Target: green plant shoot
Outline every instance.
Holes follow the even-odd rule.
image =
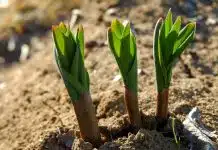
[[[130,28],[130,23],[126,22],[123,26],[120,22],[116,19],[112,21],[111,26],[108,31],[108,40],[110,48],[113,54],[114,55],[120,70],[125,86],[126,86],[130,89],[136,93],[137,93],[137,53],[135,37]]]
[[[54,51],[55,55],[55,59],[59,70],[72,102],[74,107],[75,113],[76,114],[80,130],[81,137],[85,140],[91,142],[95,146],[99,146],[101,141],[100,134],[94,108],[92,104],[92,101],[89,90],[89,76],[87,71],[84,65],[84,35],[83,28],[80,24],[75,35],[71,32],[69,27],[61,23],[57,26],[53,26],[52,28],[55,45],[55,49]]]
[[[158,93],[158,97],[157,116],[161,117],[162,118],[166,118],[168,113],[168,90],[170,85],[172,74],[172,69],[173,67],[176,63],[179,57],[188,45],[193,39],[195,34],[196,28],[196,23],[194,22],[189,23],[183,28],[181,28],[181,18],[179,15],[173,24],[171,9],[169,11],[165,19],[166,20],[159,19],[155,27],[154,36],[153,53],[155,65],[156,79],[156,84]]]
[[[109,29],[108,30],[108,40],[109,46],[115,58],[118,65],[124,82],[125,88],[125,99],[126,105],[129,115],[130,121],[133,125],[137,126],[141,126],[141,122],[140,115],[138,107],[137,92],[137,55],[136,40],[134,35],[132,31],[131,32],[130,23],[128,22],[121,23],[116,19],[114,20],[113,20]]]
[[[89,92],[89,76],[87,71],[85,67],[84,66],[84,38],[83,27],[80,25],[75,36],[72,33],[69,28],[68,28],[62,23],[61,22],[59,26],[53,26],[53,35],[56,48],[55,49],[55,59],[57,63],[59,70],[64,81],[66,87],[71,98],[71,100],[77,100],[79,99],[79,95],[85,92]]]

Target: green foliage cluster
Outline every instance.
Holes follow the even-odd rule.
[[[181,28],[181,16],[177,17],[177,18],[173,24],[172,13],[170,9],[165,19],[159,19],[156,25],[154,32],[154,38],[153,42],[154,48],[153,50],[155,66],[156,77],[157,87],[158,93],[165,89],[169,88],[171,80],[172,74],[172,68],[176,63],[178,58],[188,45],[193,39],[195,34],[196,26],[194,22],[188,23],[185,27]],[[89,76],[87,71],[84,65],[84,35],[83,28],[80,24],[75,35],[70,31],[69,27],[66,27],[62,22],[57,26],[53,26],[53,34],[55,45],[55,58],[62,76],[65,84],[72,99],[78,100],[81,93],[89,91]],[[116,19],[112,21],[112,22],[107,34],[109,46],[116,60],[120,70],[124,83],[128,88],[137,93],[137,54],[136,39],[131,29],[129,22],[121,23]]]
[[[130,89],[136,93],[137,93],[137,55],[136,40],[134,35],[132,31],[131,32],[130,24],[129,22],[125,22],[122,24],[116,19],[112,21],[111,26],[108,30],[108,38],[109,46],[116,60],[120,70],[125,86],[126,86]]]
[[[53,26],[53,34],[55,45],[55,57],[59,70],[64,81],[65,85],[72,100],[78,100],[81,93],[88,92],[89,90],[89,76],[87,71],[85,67],[84,66],[84,33],[83,28],[80,24],[75,35],[71,32],[69,27],[67,27],[62,23],[61,23],[57,26]]]
[[[154,33],[154,38],[153,43],[154,41],[154,47],[153,51],[155,63],[155,71],[156,73],[157,89],[159,93],[165,89],[169,88],[172,75],[172,69],[175,64],[176,64],[178,58],[188,45],[193,39],[195,34],[196,26],[197,25],[193,22],[189,23],[185,27],[181,29],[181,16],[177,17],[176,21],[173,23],[171,10],[170,9],[165,20],[159,19],[156,25]]]
[[[176,64],[177,60],[182,53],[188,45],[194,38],[196,29],[196,23],[192,22],[188,24],[182,28],[181,18],[180,16],[176,18],[175,22],[173,22],[171,9],[169,11],[165,19],[159,19],[157,23],[154,31],[153,48],[153,53],[155,66],[157,90],[159,94],[160,93],[169,88],[172,76],[172,67]],[[66,27],[62,22],[58,26],[53,26],[53,34],[55,45],[55,57],[59,70],[64,81],[65,85],[72,100],[78,100],[81,98],[79,96],[84,93],[89,92],[89,76],[87,71],[84,65],[84,35],[83,28],[80,24],[75,35],[71,32],[69,27]],[[112,21],[111,25],[108,30],[107,34],[108,42],[110,48],[116,60],[118,65],[125,85],[131,93],[127,93],[128,97],[132,97],[134,94],[136,98],[127,98],[128,100],[133,101],[137,101],[137,80],[137,54],[136,39],[133,33],[129,22],[120,23],[117,19]],[[168,93],[164,93],[166,94],[160,98],[160,101],[168,102],[168,100],[162,100],[164,99],[168,99]],[[128,112],[138,111],[137,102],[135,102],[134,108]],[[162,106],[167,108],[167,104],[161,103]]]

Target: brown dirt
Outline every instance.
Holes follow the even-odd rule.
[[[156,106],[156,96],[153,59],[152,56],[152,39],[155,22],[160,16],[163,16],[164,9],[160,5],[158,0],[146,1],[142,5],[137,5],[132,8],[120,7],[113,17],[106,15],[105,12],[109,6],[105,2],[100,3],[92,2],[89,7],[83,11],[84,18],[79,22],[84,25],[86,38],[86,54],[85,63],[90,75],[91,83],[91,92],[97,115],[102,132],[105,136],[105,140],[109,141],[98,149],[178,149],[171,133],[167,134],[163,132],[158,132],[154,130],[156,125],[154,118]],[[78,126],[72,105],[63,83],[57,71],[53,56],[53,46],[51,33],[49,33],[38,43],[44,45],[44,49],[38,50],[30,59],[25,62],[20,64],[16,64],[9,68],[0,68],[0,149],[10,150],[11,149],[49,149],[56,150],[69,149],[73,143],[74,149],[92,149],[93,146],[71,135],[79,136],[79,131]],[[170,87],[169,100],[169,110],[172,116],[177,117],[179,122],[183,121],[191,108],[196,106],[201,110],[203,123],[212,130],[218,131],[218,45],[218,23],[206,26],[205,19],[199,22],[200,27],[197,31],[196,39],[183,55],[175,68],[173,72],[172,86]],[[125,20],[126,16],[131,20],[135,27],[137,38],[137,44],[139,56],[139,67],[142,71],[139,75],[139,106],[142,112],[145,129],[141,129],[135,133],[129,126],[123,100],[123,86],[122,81],[113,81],[114,77],[119,74],[117,65],[106,44],[106,31],[109,22],[112,18],[117,17]],[[210,6],[199,4],[201,11],[197,14],[202,15],[207,19],[214,15]],[[187,141],[183,138],[181,133],[181,148],[187,148]],[[181,132],[178,123],[176,129]],[[35,47],[31,45],[31,50],[34,51]],[[217,138],[214,142],[218,142]]]

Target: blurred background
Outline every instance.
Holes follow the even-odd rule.
[[[10,64],[14,62],[18,62],[25,59],[25,60],[29,57],[29,53],[31,53],[29,49],[31,42],[36,42],[50,30],[52,24],[55,24],[61,20],[67,19],[70,15],[73,8],[76,8],[80,6],[80,0],[54,0],[56,1],[50,0],[39,1],[33,0],[34,1],[22,0],[1,0],[0,3],[0,19],[1,17],[0,26],[0,66],[4,66]]]
[[[52,25],[64,20],[68,20],[68,24],[71,17],[72,13],[80,17],[75,20],[77,24],[79,18],[87,19],[91,15],[95,15],[99,22],[103,21],[110,22],[111,16],[116,17],[124,17],[128,18],[129,14],[128,15],[129,9],[134,9],[134,6],[145,3],[147,0],[54,0],[44,0],[40,1],[34,0],[31,1],[27,0],[0,0],[0,67],[7,66],[15,62],[15,63],[26,60],[31,56],[33,52],[30,48],[34,46],[38,49],[43,49],[42,44],[40,46],[40,40],[44,38],[48,31],[50,31]],[[217,5],[217,0],[159,0],[161,5],[165,7],[165,12],[171,7],[173,10],[173,12],[187,17],[188,19],[197,20],[198,24],[201,28],[196,28],[202,32],[202,33],[209,34],[209,27],[203,26],[206,24],[213,25],[217,25],[218,10]],[[211,14],[205,14],[205,12],[198,11],[202,7],[208,7],[203,9]],[[155,13],[156,12],[150,12],[151,17]],[[207,39],[206,35],[200,35]]]

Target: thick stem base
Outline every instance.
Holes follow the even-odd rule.
[[[168,99],[169,89],[165,89],[161,92],[158,92],[157,99],[157,107],[156,114],[157,118],[163,120],[167,120],[168,114]]]
[[[130,122],[132,125],[139,128],[142,127],[141,115],[140,114],[138,104],[138,99],[136,94],[126,87],[125,88],[125,95],[124,99],[125,103],[127,109]]]
[[[83,93],[82,95],[81,93],[80,99],[76,101],[73,101],[73,104],[75,112],[78,122],[80,130],[81,137],[86,141],[90,142],[91,143],[95,146],[99,146],[101,142],[101,139],[99,130],[97,120],[92,102],[91,97],[89,93]]]

